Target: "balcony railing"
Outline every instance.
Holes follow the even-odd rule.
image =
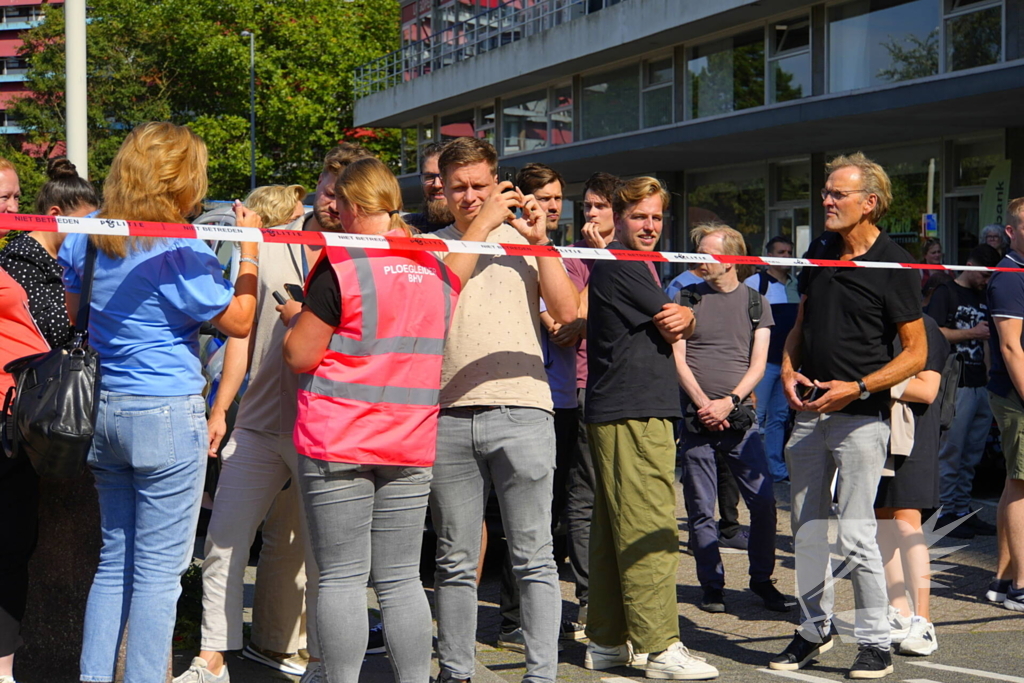
[[[540,0],[523,8],[524,0],[508,0],[500,5],[456,24],[425,39],[412,43],[357,68],[354,79],[354,95],[359,98],[382,91],[516,41],[544,32],[553,27],[573,20],[586,13],[587,0]]]

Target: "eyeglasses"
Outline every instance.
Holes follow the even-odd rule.
[[[441,181],[441,174],[437,173],[422,173],[420,177],[422,184],[427,185],[433,184],[436,181]]]
[[[867,192],[867,190],[861,189],[848,191],[834,190],[829,190],[823,187],[820,192],[823,201],[830,196],[831,196],[834,201],[838,202],[853,194],[863,192]]]

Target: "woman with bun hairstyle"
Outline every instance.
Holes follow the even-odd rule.
[[[371,581],[380,601],[385,642],[397,683],[426,683],[430,676],[432,631],[429,605],[418,575],[422,533],[435,455],[442,352],[461,286],[458,276],[430,252],[371,250],[327,246],[307,281],[305,302],[284,339],[284,360],[300,376],[294,440],[299,457],[298,480],[309,523],[311,544],[320,572],[317,620],[324,667],[307,673],[306,682],[357,683],[368,638],[366,585]],[[399,183],[383,163],[372,157],[353,162],[339,175],[335,189],[337,214],[347,233],[406,237],[413,233],[399,215],[402,207]],[[295,312],[291,304],[282,308],[283,319]]]
[[[230,337],[247,335],[254,316],[258,244],[242,243],[239,274],[234,289],[212,251],[199,239],[71,234],[65,240],[57,257],[63,267],[69,314],[77,314],[89,244],[96,248],[88,339],[99,355],[101,372],[94,440],[87,461],[95,477],[100,509],[102,544],[99,564],[87,601],[79,680],[90,682],[113,681],[121,637],[129,620],[124,680],[129,683],[165,683],[181,578],[191,559],[207,460],[207,430],[198,339],[200,324],[208,320]],[[142,123],[128,135],[111,164],[99,217],[186,224],[199,210],[207,189],[207,149],[192,130],[166,122]],[[261,228],[259,217],[238,203],[235,208],[237,226]]]
[[[0,253],[0,265],[26,290],[32,315],[51,348],[60,348],[70,340],[71,330],[64,302],[63,270],[55,259],[66,234],[46,231],[16,232],[11,233],[9,240]],[[92,184],[78,175],[75,165],[65,157],[50,159],[47,170],[48,180],[40,189],[35,202],[35,212],[42,215],[59,216],[84,216],[95,211],[100,203]]]

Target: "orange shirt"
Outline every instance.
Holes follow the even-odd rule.
[[[47,351],[49,347],[39,331],[29,311],[27,295],[22,287],[2,269],[0,269],[0,402],[15,381],[11,375],[2,371],[3,366],[15,359]]]

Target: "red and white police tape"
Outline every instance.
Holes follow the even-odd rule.
[[[947,266],[939,264],[907,263],[699,254],[695,253],[598,249],[442,240],[427,235],[412,238],[387,236],[248,228],[228,226],[168,223],[18,214],[0,214],[0,229],[12,230],[196,239],[238,242],[284,243],[351,247],[356,248],[424,251],[585,259],[642,261],[680,263],[724,263],[762,265],[859,268],[892,268],[949,270],[1014,271],[1019,269],[975,266]]]

